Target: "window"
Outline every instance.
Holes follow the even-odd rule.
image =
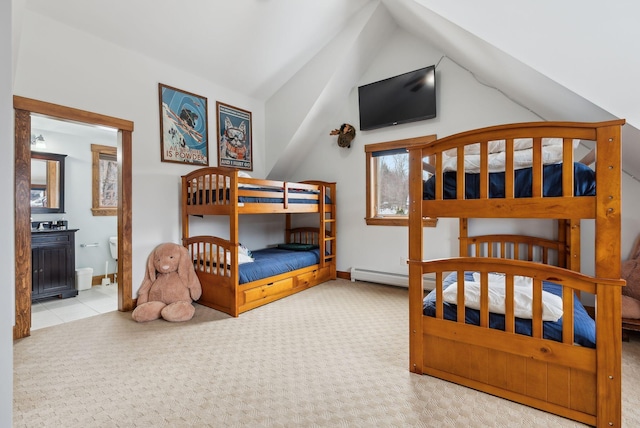
[[[117,151],[116,147],[91,144],[92,156],[92,212],[94,216],[116,216],[118,205],[118,174]]]
[[[367,176],[366,185],[366,221],[368,225],[408,226],[409,190],[408,180],[409,170],[409,157],[407,151],[408,147],[433,141],[437,138],[434,134],[430,136],[365,145],[366,159],[366,172]],[[424,226],[435,226],[438,219],[424,219]],[[426,180],[430,176],[431,172],[423,171],[423,179]]]

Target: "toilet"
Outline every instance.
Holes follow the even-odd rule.
[[[118,259],[118,247],[117,243],[118,239],[117,236],[113,236],[109,238],[109,245],[112,258],[116,260]]]
[[[111,236],[113,237],[109,237],[109,246],[112,258],[116,260],[118,259],[118,242],[117,244],[118,239],[117,236]],[[117,264],[116,266],[116,271],[114,274],[114,283],[117,283]]]

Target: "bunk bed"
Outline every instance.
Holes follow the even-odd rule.
[[[313,181],[297,183],[252,178],[242,171],[224,167],[205,167],[182,176],[181,208],[183,244],[189,251],[202,286],[202,296],[197,303],[219,310],[235,317],[244,312],[306,289],[331,279],[336,279],[336,183]],[[239,243],[239,216],[257,214],[283,214],[285,218],[285,230],[281,242],[269,248],[250,251]],[[192,216],[211,216],[226,216],[229,225],[228,238],[203,235],[191,236],[189,225]],[[312,225],[299,226],[292,217],[297,214],[318,214],[318,220]]]
[[[411,372],[430,375],[595,426],[621,426],[621,296],[620,261],[621,209],[620,192],[621,155],[620,134],[624,119],[598,123],[544,122],[503,125],[465,132],[409,148],[410,176],[409,241],[410,364]],[[504,235],[469,236],[469,220],[473,218],[499,218],[549,219],[556,229],[554,239]],[[458,218],[460,229],[460,257],[423,261],[423,218]],[[595,219],[594,277],[580,273],[580,227],[582,219]],[[579,141],[592,142],[595,171],[574,160],[574,144]],[[559,145],[560,160],[548,160],[547,142],[555,139]],[[435,276],[435,288],[425,296],[423,277],[426,273]],[[596,302],[591,318],[580,300],[588,295]],[[531,165],[520,163],[518,149],[524,141]],[[547,316],[548,297],[559,305],[560,315]],[[502,166],[493,165],[492,154],[501,151]],[[518,296],[521,290],[526,290],[528,302],[523,306]],[[427,180],[422,172],[426,170],[433,174]],[[474,154],[472,162],[464,160]]]

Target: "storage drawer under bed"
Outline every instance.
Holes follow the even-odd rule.
[[[296,277],[296,288],[306,288],[327,280],[330,279],[330,272],[328,268],[321,268],[323,269],[318,269],[308,272],[303,273],[297,276]]]
[[[306,289],[313,286],[330,279],[331,270],[328,268],[315,268],[312,270],[308,270],[293,276],[279,279],[269,283],[242,290],[239,296],[240,302],[240,313],[248,310]]]
[[[268,284],[245,290],[244,293],[244,299],[246,303],[257,301],[271,297],[290,291],[294,286],[294,278],[286,278],[281,280]]]

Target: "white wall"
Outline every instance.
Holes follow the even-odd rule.
[[[336,143],[336,137],[327,135],[314,145],[305,162],[300,165],[293,179],[323,179],[337,182],[338,208],[338,271],[348,271],[353,267],[363,267],[391,272],[406,273],[408,268],[400,263],[400,258],[406,258],[408,253],[407,227],[367,226],[365,222],[365,145],[431,134],[442,136],[469,129],[502,123],[539,120],[528,111],[516,105],[494,90],[480,84],[466,71],[445,58],[441,61],[436,70],[437,88],[437,117],[433,119],[369,131],[358,131],[350,149],[340,148]],[[399,28],[385,44],[379,47],[379,54],[369,69],[361,78],[357,85],[362,85],[430,65],[437,64],[443,54]],[[440,219],[437,228],[425,228],[425,258],[446,257],[457,253],[458,220]],[[357,87],[353,87],[344,103],[344,109],[336,113],[335,124],[347,122],[359,126]]]
[[[264,115],[262,103],[216,85],[184,71],[178,63],[174,68],[88,35],[29,11],[24,10],[14,90],[14,94],[129,120],[134,122],[132,157],[133,214],[132,237],[133,292],[135,296],[143,277],[147,256],[157,244],[168,241],[181,242],[179,201],[180,177],[196,167],[160,162],[158,83],[163,83],[208,98],[209,148],[211,165],[217,165],[215,101],[220,101],[251,111],[253,121],[254,173],[258,176],[264,174]]]
[[[351,18],[349,25],[337,35],[266,102],[266,135],[269,152],[266,161],[269,178],[280,179],[289,175],[306,155],[310,140],[328,132],[326,127],[327,117],[331,123],[336,110],[340,109],[353,84],[368,68],[378,51],[379,46],[384,43],[398,26],[382,3],[371,2]],[[333,123],[329,129],[337,127]]]
[[[503,1],[479,2],[471,0],[452,1],[432,0],[418,0],[420,4],[469,32],[478,36],[497,48],[539,71],[579,95],[617,116],[623,118],[636,128],[640,122],[640,110],[634,97],[628,97],[629,93],[638,93],[640,86],[637,77],[640,70],[640,63],[635,55],[629,55],[629,50],[640,36],[640,29],[637,24],[640,6],[638,2],[623,0],[603,2],[597,1],[567,0],[560,2],[551,0],[515,2]],[[599,27],[603,31],[593,31]]]
[[[180,69],[170,67],[25,10],[19,39],[14,94],[132,120],[135,124],[133,139],[133,286],[135,294],[142,277],[146,256],[159,242],[180,240],[179,215],[179,176],[194,168],[160,161],[157,86],[160,82],[207,97],[209,101],[209,132],[211,164],[217,164],[215,141],[215,101],[219,100],[253,112],[254,176],[262,177],[265,173],[264,108],[262,103],[203,80]],[[430,134],[442,136],[477,127],[516,121],[538,120],[533,114],[508,100],[498,92],[477,82],[470,73],[445,58],[438,65],[438,117],[430,120],[367,132],[359,132],[351,149],[340,149],[327,131],[344,122],[358,124],[357,91],[355,85],[326,127],[327,132],[312,147],[310,154],[291,179],[316,178],[338,182],[339,213],[338,270],[346,271],[353,266],[375,266],[392,271],[406,271],[399,261],[407,252],[407,239],[404,227],[364,226],[364,153],[362,147],[366,144]],[[402,30],[397,30],[387,43],[377,46],[378,57],[357,84],[364,84],[439,62],[443,54]],[[437,227],[425,230],[425,257],[429,258],[449,255],[456,252],[457,221],[441,219]],[[627,213],[622,249],[625,255],[640,228]],[[638,192],[636,182],[632,181],[624,187],[625,194]],[[295,109],[296,97],[291,97],[290,108]],[[278,220],[266,219],[266,223],[275,224]],[[626,213],[637,212],[633,206]],[[625,197],[625,205],[632,203]],[[225,228],[214,232],[222,234]]]
[[[13,334],[15,299],[15,272],[14,265],[15,261],[13,223],[14,225],[14,204],[8,202],[14,200],[15,191],[14,184],[13,106],[11,85],[12,79],[12,21],[12,2],[0,2],[0,144],[3,154],[0,158],[0,200],[5,201],[0,207],[0,216],[4,221],[5,227],[0,228],[0,242],[2,242],[2,257],[0,257],[0,272],[2,272],[2,281],[0,281],[0,292],[3,297],[0,301],[0,376],[3,380],[0,384],[0,426],[7,427],[12,426],[13,390],[13,382],[7,380],[13,379]]]
[[[350,149],[338,148],[335,137],[327,135],[319,139],[291,179],[296,180],[315,178],[338,182],[338,271],[348,271],[355,266],[405,274],[408,268],[399,261],[408,255],[408,237],[406,227],[366,226],[365,221],[365,155],[363,147],[370,144],[432,134],[442,137],[470,129],[504,123],[541,120],[536,115],[514,103],[497,91],[478,82],[471,74],[445,57],[439,64],[436,71],[438,106],[437,118],[429,120],[369,131],[358,132]],[[378,56],[357,84],[362,85],[439,62],[443,54],[399,28],[385,45],[380,46]],[[458,255],[458,221],[454,219],[440,219],[436,228],[424,228],[424,258],[428,259]],[[640,188],[639,183],[623,174],[623,222],[622,255],[626,257],[640,229],[640,222],[635,215],[640,205],[636,196]],[[472,232],[482,233],[500,228],[515,233],[532,230],[541,236],[553,237],[555,226],[548,221],[488,221],[472,224]],[[353,87],[341,110],[336,113],[334,125],[346,122],[359,126],[357,87]],[[593,274],[593,225],[586,221],[582,229],[582,265],[584,273]]]

